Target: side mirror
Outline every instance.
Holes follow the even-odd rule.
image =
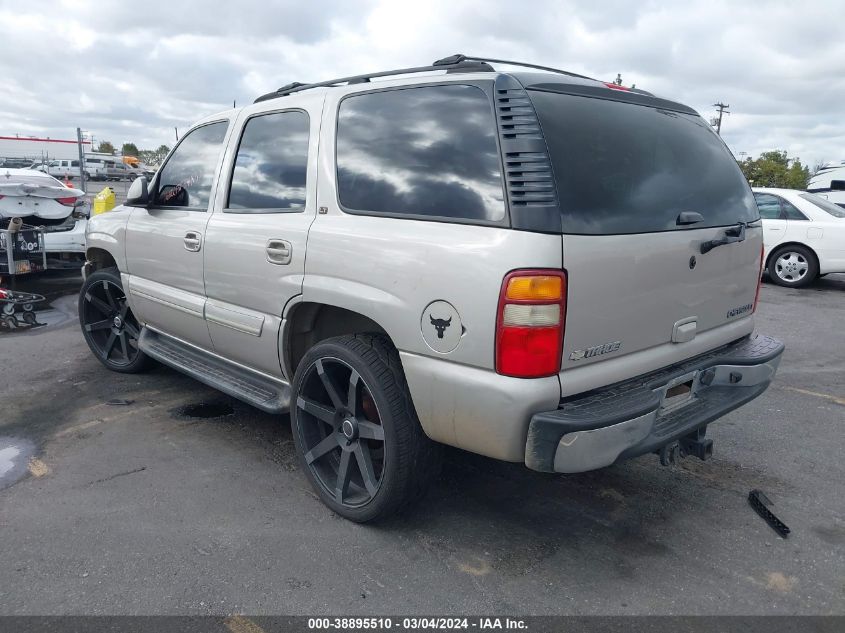
[[[145,178],[135,178],[132,182],[128,190],[125,205],[130,206],[144,207],[148,206],[150,202],[148,184]]]

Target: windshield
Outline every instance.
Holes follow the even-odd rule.
[[[845,218],[845,209],[842,208],[826,199],[814,194],[808,193],[803,193],[798,196],[810,202],[827,213],[838,218]]]
[[[752,193],[735,160],[707,123],[698,116],[652,107],[595,98],[529,89],[549,150],[563,217],[563,232],[570,234],[626,234],[733,225],[758,219],[759,215]],[[679,227],[676,221],[681,212],[692,212],[702,215],[702,221]]]

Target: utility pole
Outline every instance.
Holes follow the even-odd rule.
[[[77,128],[77,142],[78,146],[79,166],[80,182],[82,191],[87,193],[87,190],[84,173],[84,155],[82,141],[82,133],[81,128]]]
[[[720,102],[712,105],[718,109],[718,115],[712,120],[712,124],[716,127],[717,134],[720,135],[723,114],[727,113],[728,114],[730,113],[728,109],[731,105]]]

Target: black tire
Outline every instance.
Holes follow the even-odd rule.
[[[419,499],[440,469],[441,447],[427,437],[421,427],[413,406],[398,354],[387,338],[377,334],[358,334],[326,339],[310,349],[299,364],[294,378],[291,411],[292,431],[301,466],[312,486],[325,504],[336,513],[354,522],[368,522],[392,515]],[[345,464],[346,477],[339,476]]]
[[[97,271],[87,277],[81,288],[78,306],[80,325],[86,341],[93,354],[104,366],[113,371],[123,373],[136,373],[147,370],[154,362],[138,348],[138,339],[140,335],[140,327],[128,306],[118,270],[113,267]]]
[[[807,286],[817,278],[819,270],[818,262],[814,253],[809,249],[800,245],[785,245],[775,250],[770,256],[767,269],[770,280],[775,284],[786,287],[798,288]]]

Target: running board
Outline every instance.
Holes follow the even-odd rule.
[[[289,409],[291,392],[288,384],[254,372],[196,347],[144,327],[139,338],[139,347],[146,355],[195,379],[268,413],[286,413]]]

